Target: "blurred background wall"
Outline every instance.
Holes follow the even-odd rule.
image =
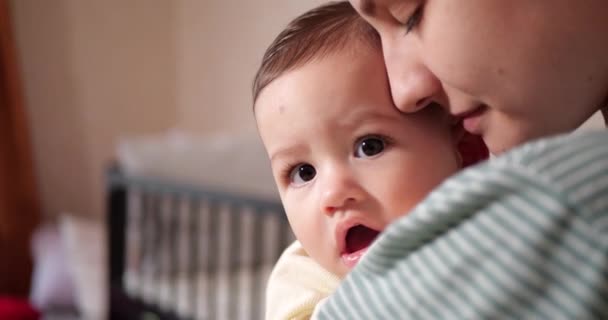
[[[278,0],[128,0],[81,1],[77,0],[12,0],[10,4],[17,52],[21,67],[25,100],[31,128],[34,158],[44,216],[52,217],[64,212],[99,218],[103,212],[103,169],[112,161],[115,144],[120,137],[160,132],[173,128],[199,133],[234,131],[254,131],[250,97],[250,84],[265,48],[286,23],[298,14],[324,1]]]
[[[99,218],[103,211],[103,169],[112,161],[115,144],[120,137],[160,132],[173,128],[199,133],[235,131],[253,132],[255,128],[251,112],[250,85],[265,48],[288,21],[303,11],[326,1],[316,0],[117,0],[92,1],[70,0],[11,0],[10,4],[16,45],[21,67],[25,100],[32,132],[35,165],[44,216],[50,217],[66,212]],[[599,127],[601,120],[595,117],[592,122]]]

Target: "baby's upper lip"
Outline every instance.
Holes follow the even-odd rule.
[[[366,222],[364,220],[357,217],[351,217],[343,220],[338,223],[336,227],[335,232],[336,242],[339,254],[341,255],[346,252],[347,248],[346,237],[349,230],[351,228],[358,225],[362,225],[374,230],[380,230],[380,229],[372,227]]]

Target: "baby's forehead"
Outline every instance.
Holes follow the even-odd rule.
[[[285,73],[312,60],[341,51],[348,52],[355,52],[366,47],[380,51],[381,45],[378,33],[364,20],[358,14],[348,2],[343,1],[325,4],[311,10],[294,19],[277,37],[267,49],[255,78],[253,88],[254,102],[262,89],[275,79]]]

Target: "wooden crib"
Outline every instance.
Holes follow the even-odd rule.
[[[262,319],[264,311],[264,294],[265,284],[272,267],[282,251],[293,239],[281,204],[274,200],[266,200],[250,196],[185,185],[143,177],[126,176],[117,166],[107,171],[107,199],[109,242],[110,319]]]

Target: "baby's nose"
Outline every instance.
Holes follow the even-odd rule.
[[[343,208],[347,205],[361,200],[363,196],[363,192],[361,187],[357,180],[346,170],[342,169],[335,169],[329,174],[327,178],[320,181],[322,185],[321,198],[321,211],[325,214],[331,215]]]

